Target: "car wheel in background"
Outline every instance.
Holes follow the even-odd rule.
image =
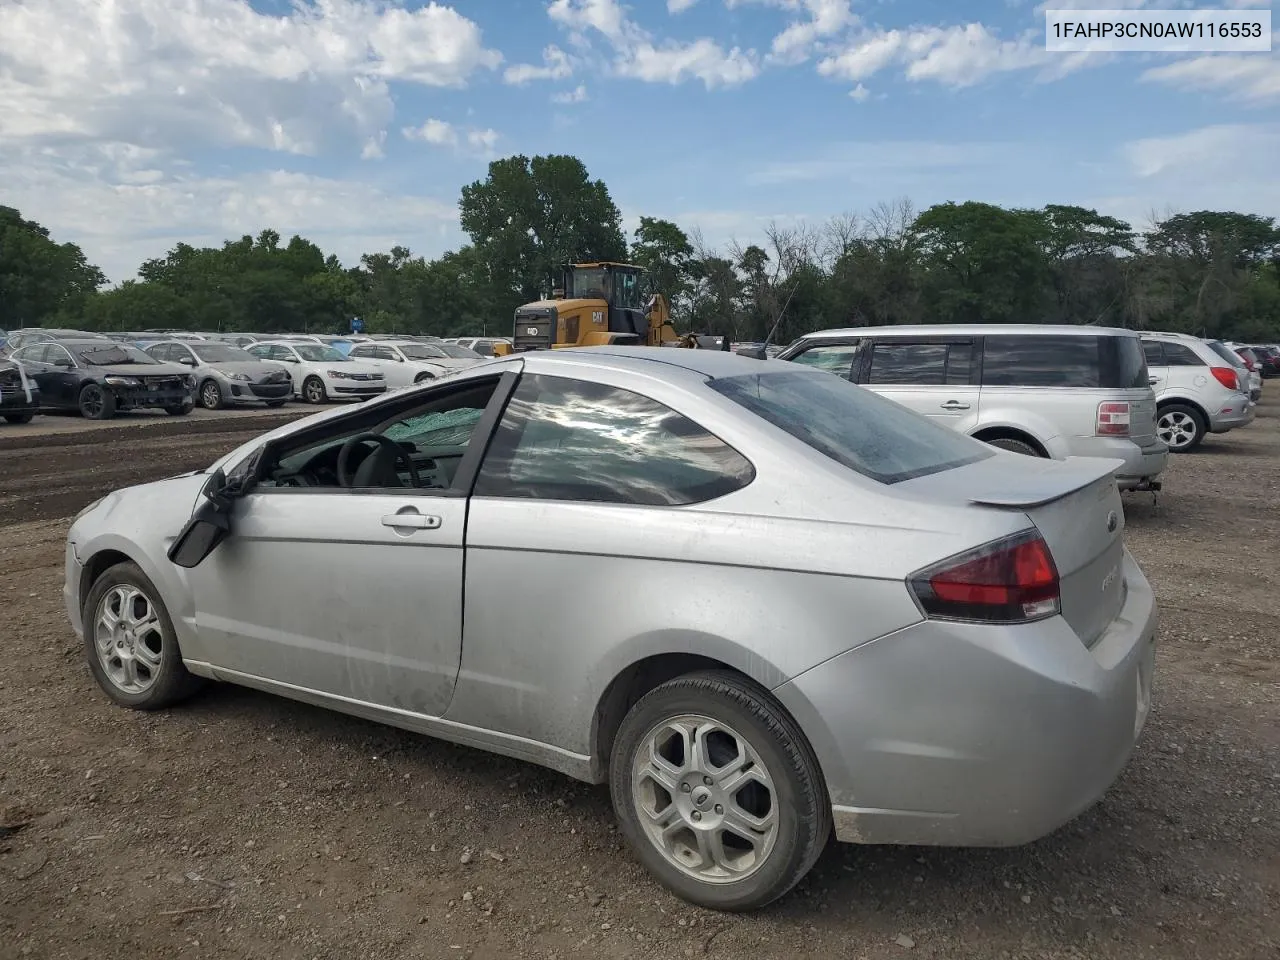
[[[1184,404],[1172,403],[1159,408],[1157,415],[1157,436],[1173,453],[1190,452],[1200,445],[1206,432],[1206,424],[1204,418],[1196,408]]]
[[[116,398],[99,384],[89,383],[83,387],[79,394],[78,405],[81,415],[87,419],[96,420],[104,420],[111,419],[116,413]]]
[[[1034,457],[1040,457],[1044,456],[1028,442],[1008,437],[999,437],[984,442],[999,449]]]
[[[211,379],[206,379],[200,386],[199,396],[201,405],[205,408],[211,410],[220,409],[224,404],[222,393],[218,383]]]
[[[30,423],[34,417],[34,413],[10,413],[4,415],[4,419],[11,424],[23,424]]]
[[[308,376],[304,381],[302,387],[302,393],[305,401],[312,404],[319,404],[325,402],[327,398],[324,383],[319,377],[313,376]]]
[[[611,795],[622,833],[641,862],[668,888],[690,902],[712,909],[736,911],[760,908],[788,892],[811,868],[832,834],[831,809],[818,763],[801,730],[766,692],[735,674],[717,671],[685,675],[658,686],[633,705],[620,726],[610,760]]]
[[[164,408],[166,413],[173,416],[184,416],[189,414],[194,408],[194,403],[188,402],[184,404],[169,406]]]
[[[112,566],[97,579],[86,598],[84,606],[84,646],[91,671],[101,688],[117,703],[135,709],[155,709],[169,705],[191,695],[203,682],[188,672],[183,664],[172,622],[154,585],[135,564],[126,562]]]

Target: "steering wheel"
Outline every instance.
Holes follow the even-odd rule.
[[[416,466],[405,450],[395,441],[383,435],[372,433],[363,433],[352,437],[343,444],[339,451],[336,467],[339,485],[348,488],[352,486],[353,477],[348,471],[350,457],[355,448],[363,443],[374,443],[392,451],[396,461],[402,462],[408,467],[412,486],[416,487],[420,486],[420,477]]]

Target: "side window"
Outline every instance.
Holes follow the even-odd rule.
[[[1170,366],[1203,366],[1207,365],[1191,348],[1183,344],[1169,342],[1164,344],[1165,362]]]
[[[1146,361],[1149,367],[1156,367],[1166,365],[1162,344],[1158,341],[1143,341],[1142,346]]]
[[[386,347],[378,347],[374,348],[373,355],[376,359],[392,361],[397,361],[399,358],[396,352],[392,348]]]
[[[875,343],[872,353],[868,384],[939,385],[947,383],[948,345],[932,343],[916,343],[900,341]]]
[[[1099,351],[1099,338],[1094,336],[1014,335],[989,335],[985,339],[982,380],[984,386],[1011,386],[1093,388],[1101,386],[1101,361]]]
[[[791,358],[792,362],[837,374],[846,378],[851,377],[853,361],[861,351],[861,342],[851,344],[818,344]]]
[[[948,345],[946,376],[945,382],[949,385],[966,385],[970,383],[974,351],[973,343],[953,343]]]
[[[69,367],[74,365],[70,353],[63,347],[57,344],[46,344],[44,350],[43,359],[47,362],[55,364],[61,364]]]
[[[557,377],[525,375],[513,395],[481,467],[474,492],[478,496],[670,506],[702,502],[738,490],[754,480],[754,468],[740,453],[684,416],[651,399],[621,388]]]
[[[273,360],[289,362],[295,359],[294,355],[291,349],[285,346],[279,345],[275,345],[270,348],[269,358]]]
[[[271,461],[263,466],[263,488],[354,489],[364,492],[405,490],[441,490],[450,488],[477,426],[497,387],[497,379],[487,379],[445,392],[434,391],[424,403],[421,399],[389,415],[385,408],[362,409],[331,424],[325,424],[320,434],[308,434],[271,453]],[[385,437],[391,444],[363,440],[352,444],[342,464],[342,449],[356,436],[373,433]]]
[[[372,348],[354,347],[347,355],[352,359],[367,359],[374,356]]]

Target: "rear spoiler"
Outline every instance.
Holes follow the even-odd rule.
[[[989,494],[973,495],[968,498],[971,503],[990,506],[1028,508],[1046,504],[1082,489],[1105,477],[1112,475],[1125,464],[1123,460],[1111,458],[1083,457],[1071,457],[1061,461],[1043,459],[1035,461],[1040,470],[1022,470],[1003,479],[998,490],[994,489]],[[1008,454],[1030,458],[1020,454]]]

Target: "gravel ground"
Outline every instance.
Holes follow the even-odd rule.
[[[0,958],[501,958],[512,957],[1003,958],[1259,958],[1280,956],[1280,672],[1275,612],[1280,536],[1280,403],[1271,403],[1251,428],[1208,440],[1200,453],[1174,458],[1158,508],[1146,494],[1126,499],[1130,543],[1157,588],[1163,617],[1154,710],[1134,760],[1101,804],[1052,836],[1027,847],[1003,850],[948,850],[831,846],[809,878],[783,902],[750,917],[722,916],[692,908],[661,891],[632,861],[613,826],[606,792],[533,767],[241,689],[219,686],[172,712],[145,715],[112,707],[94,686],[60,605],[62,550],[69,516],[107,489],[200,466],[269,424],[254,418],[147,424],[61,436],[0,433],[0,653],[7,664],[0,681]]]

